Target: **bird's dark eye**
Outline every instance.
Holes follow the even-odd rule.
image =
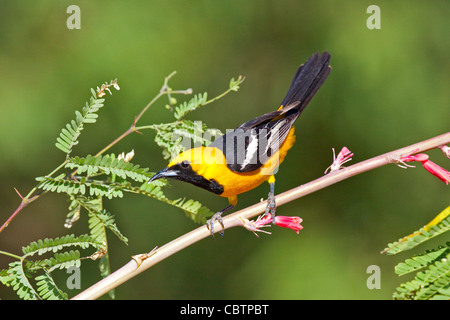
[[[190,165],[189,161],[185,161],[187,160],[183,161],[180,163],[180,164],[183,169],[186,169],[190,167]]]

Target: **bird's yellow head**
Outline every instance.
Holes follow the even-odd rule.
[[[220,162],[225,163],[224,158],[222,154],[217,154],[218,159],[215,159],[216,153],[214,148],[202,147],[190,149],[181,153],[170,162],[167,167],[154,175],[148,182],[163,178],[170,178],[179,180],[190,183],[219,195],[223,193],[223,187],[214,180],[205,178],[203,173],[209,165],[220,163]]]

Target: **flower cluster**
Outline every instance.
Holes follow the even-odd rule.
[[[333,152],[333,161],[332,165],[327,168],[323,174],[327,174],[328,171],[333,172],[341,169],[343,164],[352,160],[351,158],[354,154],[346,147],[344,146],[339,153],[337,157],[335,156],[335,152],[334,148],[332,148]]]
[[[128,153],[125,156],[125,154],[123,151],[122,153],[118,155],[118,160],[123,159],[125,163],[126,162],[129,162],[134,157],[135,153],[134,154],[134,149]]]
[[[270,213],[258,217],[256,221],[251,221],[242,217],[240,218],[243,222],[243,226],[248,230],[253,232],[257,236],[258,236],[256,232],[263,232],[269,234],[271,233],[260,229],[260,228],[269,226],[273,219]],[[298,235],[300,230],[304,229],[300,224],[303,220],[299,217],[279,216],[275,216],[274,223],[276,225],[294,230]]]
[[[109,92],[112,96],[112,93],[109,88],[111,86],[113,86],[116,90],[120,90],[120,88],[117,82],[117,78],[113,80],[111,80],[109,84],[106,82],[103,84],[102,84],[100,88],[97,85],[97,92],[96,90],[97,95],[99,98],[104,96],[106,94],[105,90]]]

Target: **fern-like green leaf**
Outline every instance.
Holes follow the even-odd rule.
[[[104,277],[108,276],[111,272],[109,260],[109,254],[107,250],[108,246],[106,230],[109,229],[119,237],[123,241],[127,243],[127,238],[122,235],[115,224],[114,218],[110,214],[103,210],[102,197],[93,198],[90,199],[79,196],[74,199],[89,212],[89,221],[88,221],[91,237],[94,238],[97,242],[102,243],[103,252],[99,261],[99,268],[101,276]],[[112,290],[108,293],[113,299],[114,295],[114,290]]]
[[[171,200],[166,197],[163,192],[160,185],[144,183],[139,187],[131,186],[129,183],[125,182],[121,184],[121,189],[124,191],[140,194],[153,198],[166,203],[170,205],[174,206],[183,210],[187,216],[195,222],[200,223],[205,223],[207,218],[209,218],[215,212],[213,212],[199,202],[194,200],[186,200],[181,198],[175,200]]]
[[[202,93],[193,96],[193,98],[188,101],[183,103],[175,108],[175,110],[174,115],[177,120],[179,120],[185,116],[190,112],[191,112],[204,105],[207,101],[207,92]]]
[[[127,188],[128,191],[135,193],[143,194],[149,197],[151,197],[164,202],[170,205],[174,206],[183,210],[187,216],[195,222],[200,223],[205,223],[207,218],[213,215],[213,212],[199,202],[194,200],[189,200],[181,199],[171,200],[166,197],[163,193],[160,186],[156,186],[151,184],[143,183],[140,188],[133,187],[129,186]]]
[[[434,296],[429,299],[432,300],[450,300],[450,285],[449,285],[445,287],[438,290],[438,291]]]
[[[142,168],[138,165],[135,165],[130,162],[126,162],[122,159],[118,159],[113,155],[107,155],[94,157],[94,156],[89,155],[84,158],[76,157],[70,158],[68,163],[66,164],[66,168],[77,169],[77,173],[80,174],[86,172],[89,177],[95,174],[104,174],[109,175],[113,174],[124,179],[130,178],[139,182],[147,181],[154,174],[149,172],[148,168]]]
[[[41,255],[48,252],[52,252],[54,253],[68,247],[77,246],[83,249],[85,249],[91,246],[95,248],[99,248],[102,244],[101,242],[98,242],[93,238],[88,235],[81,235],[77,237],[73,234],[59,237],[53,239],[49,238],[32,242],[27,246],[22,248],[25,257],[33,256],[35,254]]]
[[[37,177],[36,180],[40,182],[38,188],[42,189],[47,191],[60,193],[63,192],[70,194],[85,194],[86,190],[86,185],[83,181],[79,181],[71,180],[67,179],[65,174],[62,174],[54,178],[45,176],[41,177]]]
[[[75,120],[72,120],[70,123],[66,124],[66,127],[62,129],[56,143],[56,147],[68,155],[67,156],[68,159],[73,147],[78,144],[78,138],[86,123],[95,123],[98,116],[96,113],[103,105],[104,99],[99,99],[93,89],[91,89],[92,96],[90,98],[89,102],[83,107],[81,112],[77,111],[75,113]]]
[[[66,193],[72,196],[106,197],[110,199],[118,197],[123,197],[123,190],[126,183],[116,178],[117,182],[110,182],[116,179],[104,180],[95,180],[82,176],[77,176],[76,179],[68,178],[64,173],[54,178],[46,176],[36,178],[39,183],[38,188],[51,192]],[[70,158],[66,168],[77,169],[78,174],[86,173],[92,175],[104,174],[117,176],[123,179],[129,178],[138,182],[147,182],[155,173],[149,172],[147,168],[141,168],[137,165],[117,159],[112,156],[94,157],[88,156],[85,158],[78,157]],[[154,181],[149,185],[161,187],[166,184],[165,179]],[[79,209],[76,205],[72,203],[70,208],[71,216],[76,213]],[[70,225],[70,221],[65,223]]]
[[[76,196],[78,195],[103,196],[109,199],[119,197],[123,197],[123,194],[120,183],[109,183],[98,180],[88,180],[84,177],[78,181],[67,179],[64,174],[55,178],[47,177],[40,177],[35,179],[41,182],[38,186],[38,188],[52,192],[65,193]],[[159,184],[163,183],[161,180]],[[149,174],[151,177],[153,174]]]
[[[188,217],[192,220],[197,223],[204,224],[209,216],[210,218],[214,213],[204,206],[199,202],[191,199],[187,200],[183,199],[178,199],[168,203],[179,208],[183,210]]]
[[[89,223],[89,227],[91,231],[91,235],[98,241],[106,241],[106,235],[105,231],[107,229],[114,233],[118,238],[126,244],[128,244],[128,240],[120,231],[117,227],[114,217],[109,213],[102,209],[100,212],[91,211],[89,215],[90,215]]]
[[[10,280],[9,284],[21,299],[28,300],[34,300],[39,299],[39,296],[34,289],[25,273],[22,262],[20,261],[16,261],[9,264],[10,268],[8,269],[8,273],[10,276]]]
[[[59,253],[58,252],[53,255],[54,256],[44,260],[44,261],[47,266],[47,267],[48,272],[51,272],[56,269],[66,269],[70,267],[75,266],[79,268],[81,266],[80,253],[78,250],[72,250],[68,251]]]
[[[432,221],[417,231],[405,237],[401,238],[397,241],[389,244],[381,253],[394,254],[408,250],[415,247],[420,244],[445,232],[450,231],[450,206],[449,206],[435,217]]]
[[[37,291],[40,297],[45,300],[67,300],[69,295],[58,288],[52,277],[50,273],[46,272],[44,274],[39,276],[35,278],[36,281]]]
[[[431,299],[436,295],[445,295],[446,289],[448,289],[450,281],[450,254],[447,254],[444,258],[437,260],[422,272],[418,272],[413,280],[405,283],[401,284],[393,295],[394,299],[407,299],[422,300]]]
[[[0,283],[1,283],[6,286],[9,286],[11,281],[14,279],[14,275],[10,274],[8,270],[9,269],[1,269],[0,272]]]
[[[120,233],[115,223],[114,216],[104,210],[101,197],[93,198],[88,198],[79,196],[74,198],[81,206],[88,210],[90,219],[89,220],[89,227],[91,236],[97,243],[101,243],[103,247],[107,247],[106,229],[108,229],[114,233],[118,238],[127,244],[128,239]]]
[[[170,201],[164,194],[162,190],[160,185],[154,184],[153,182],[156,182],[161,180],[156,180],[158,181],[153,181],[152,183],[144,183],[139,187],[133,186],[129,183],[124,181],[121,185],[122,190],[125,191],[138,194],[142,194],[148,197],[150,197],[160,201],[166,202],[170,202]]]
[[[88,183],[89,189],[89,194],[90,196],[99,197],[106,197],[109,199],[115,198],[117,197],[122,198],[123,196],[123,192],[119,189],[121,188],[116,188],[116,185],[100,184],[92,183]]]
[[[425,300],[430,298],[438,293],[440,289],[448,287],[450,282],[450,255],[448,255],[446,259],[442,259],[441,261],[437,261],[432,265],[430,266],[428,270],[424,272],[424,282],[428,283],[428,286],[421,287],[421,289],[417,292],[415,300]]]
[[[447,246],[437,249],[431,250],[423,254],[414,256],[411,258],[405,260],[405,262],[399,263],[395,268],[395,272],[399,275],[404,275],[408,273],[417,271],[433,263],[437,260],[443,258],[450,253],[450,242]]]

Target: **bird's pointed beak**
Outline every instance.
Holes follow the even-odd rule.
[[[155,180],[157,180],[163,178],[172,177],[177,176],[178,172],[177,170],[174,170],[169,167],[167,167],[157,173],[149,179],[148,183],[150,183]]]

